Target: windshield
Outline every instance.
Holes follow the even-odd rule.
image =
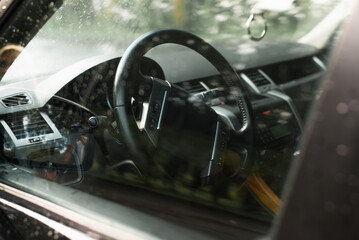
[[[274,42],[283,41],[296,42],[305,36],[343,1],[333,0],[283,0],[279,1],[261,0],[236,1],[232,0],[200,1],[188,1],[180,0],[169,2],[163,0],[143,1],[116,1],[82,0],[78,1],[66,0],[62,6],[50,19],[26,48],[5,77],[2,82],[21,80],[53,73],[81,60],[98,55],[109,55],[116,56],[121,55],[133,40],[145,33],[160,29],[182,29],[196,34],[219,48],[223,47],[231,43],[241,44],[255,42],[247,30],[250,25],[251,34],[258,38],[263,32],[266,25],[266,32],[261,42]],[[321,42],[323,45],[343,16],[343,12],[336,12],[336,21],[332,21],[332,27],[318,34],[323,38]],[[318,39],[309,39],[308,44],[318,44]],[[250,22],[251,14],[254,18]]]

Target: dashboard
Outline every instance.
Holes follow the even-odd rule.
[[[325,54],[305,45],[291,43],[284,45],[288,51],[279,51],[273,55],[278,45],[270,45],[263,47],[250,46],[256,50],[249,54],[240,55],[241,51],[234,55],[232,49],[220,50],[236,69],[238,74],[245,85],[252,111],[250,132],[242,136],[236,134],[241,127],[238,117],[240,113],[221,77],[212,69],[202,72],[207,63],[198,62],[194,64],[185,56],[180,55],[176,61],[183,63],[187,71],[179,73],[180,68],[172,68],[167,54],[162,58],[156,52],[142,59],[141,74],[167,80],[199,99],[216,112],[226,127],[221,128],[222,135],[215,136],[215,149],[228,149],[239,154],[241,159],[238,163],[226,165],[223,160],[226,151],[218,151],[214,163],[222,168],[226,176],[235,176],[245,169],[249,169],[261,172],[264,179],[279,196],[281,192],[291,160],[298,155],[297,146],[303,130],[303,124],[308,116],[308,105],[321,93],[316,89],[325,71]],[[121,133],[117,127],[113,112],[113,82],[120,59],[119,57],[106,56],[88,59],[67,68],[51,76],[3,85],[0,91],[0,109],[3,113],[0,117],[0,124],[2,132],[2,154],[9,159],[28,159],[45,162],[50,156],[51,161],[61,165],[70,146],[84,145],[73,150],[71,164],[86,162],[85,168],[91,168],[96,148],[102,151],[102,164],[117,165],[131,157],[123,143]],[[140,122],[144,112],[149,110],[142,105],[138,108],[134,102],[133,110],[135,118]],[[83,144],[80,139],[84,137],[91,139],[90,143]],[[187,151],[197,151],[196,147],[188,146]],[[212,135],[206,146],[210,146],[214,140]],[[259,60],[258,55],[265,56]],[[209,172],[208,168],[202,172]]]

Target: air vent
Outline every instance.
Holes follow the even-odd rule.
[[[261,68],[268,76],[273,81],[277,84],[285,84],[302,78],[306,78],[312,75],[317,74],[323,71],[322,65],[320,66],[314,61],[313,57],[307,57],[303,58],[290,61],[271,65]]]
[[[326,51],[321,52],[318,56],[319,59],[326,65],[329,63],[331,55],[329,51],[330,50],[326,50]]]
[[[187,81],[189,82],[185,82],[178,84],[186,90],[191,93],[198,93],[203,92],[209,90],[209,88],[201,81]]]
[[[3,104],[7,107],[11,108],[12,107],[20,106],[30,104],[30,98],[25,94],[18,94],[16,95],[12,95],[14,96],[7,97],[1,100]]]
[[[257,87],[259,87],[270,84],[270,82],[257,70],[254,70],[245,72],[244,73]]]
[[[31,113],[18,113],[10,115],[9,114],[9,118],[4,121],[6,122],[17,139],[25,139],[30,137],[34,137],[42,135],[45,135],[53,132],[43,117],[39,112],[35,112]]]

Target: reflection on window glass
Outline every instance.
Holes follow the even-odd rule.
[[[109,201],[135,209],[170,222],[225,239],[227,228],[231,238],[238,239],[238,231],[244,231],[240,224],[250,222],[258,236],[265,235],[279,211],[290,168],[300,154],[299,146],[311,108],[321,94],[321,82],[326,73],[332,49],[347,14],[332,14],[340,5],[339,1],[302,0],[298,1],[281,1],[284,5],[271,4],[267,1],[251,0],[244,1],[218,0],[214,1],[160,0],[145,1],[87,0],[66,0],[25,48],[15,45],[9,45],[0,50],[0,74],[6,74],[0,89],[0,155],[5,169],[11,169],[8,174],[0,175],[8,184],[11,174],[19,174],[12,186],[27,186],[31,194],[38,194],[38,189],[66,189],[93,201],[87,193],[97,197],[98,208],[85,211],[97,211]],[[255,7],[269,30],[262,40],[253,42],[247,34],[247,21]],[[60,200],[66,207],[82,203],[68,201],[67,196]],[[8,73],[8,68],[21,51],[20,56]],[[154,31],[152,35],[136,40],[139,36]],[[60,199],[49,194],[46,199],[53,201]],[[202,226],[210,222],[214,225],[210,230]],[[306,39],[324,43],[320,47]],[[183,47],[175,48],[173,42]],[[332,27],[321,27],[328,24]]]
[[[12,64],[22,51],[23,49],[23,47],[19,45],[11,44],[6,45],[0,49],[0,79],[4,76],[7,71]]]

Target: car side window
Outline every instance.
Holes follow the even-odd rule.
[[[76,215],[75,226],[81,233],[87,228],[79,223],[80,216],[119,230],[128,215],[128,228],[160,238],[174,231],[178,233],[186,229],[184,236],[192,236],[193,232],[216,238],[246,238],[267,236],[280,210],[293,165],[301,155],[300,146],[313,110],[323,91],[322,83],[330,66],[330,60],[347,18],[350,4],[335,0],[326,2],[310,0],[273,2],[267,1],[192,1],[178,0],[171,2],[163,0],[144,1],[79,1],[67,0],[63,2],[41,3],[36,7],[19,3],[17,14],[28,16],[24,29],[33,28],[26,41],[4,31],[4,36],[10,44],[0,49],[0,68],[4,69],[0,89],[0,184],[17,193],[14,203],[21,198],[19,191],[23,191],[32,210],[58,222],[63,217],[70,221],[57,209],[67,209]],[[20,214],[11,219],[15,207],[4,201],[1,214],[17,224],[24,216]],[[169,228],[154,234],[155,224],[162,224]],[[33,7],[41,14],[41,20],[32,19]],[[3,53],[16,53],[19,59],[7,58]],[[94,233],[110,237],[106,231],[95,229]],[[43,208],[35,201],[37,197],[45,201]],[[15,26],[12,17],[7,26]],[[148,223],[140,227],[145,218]]]

